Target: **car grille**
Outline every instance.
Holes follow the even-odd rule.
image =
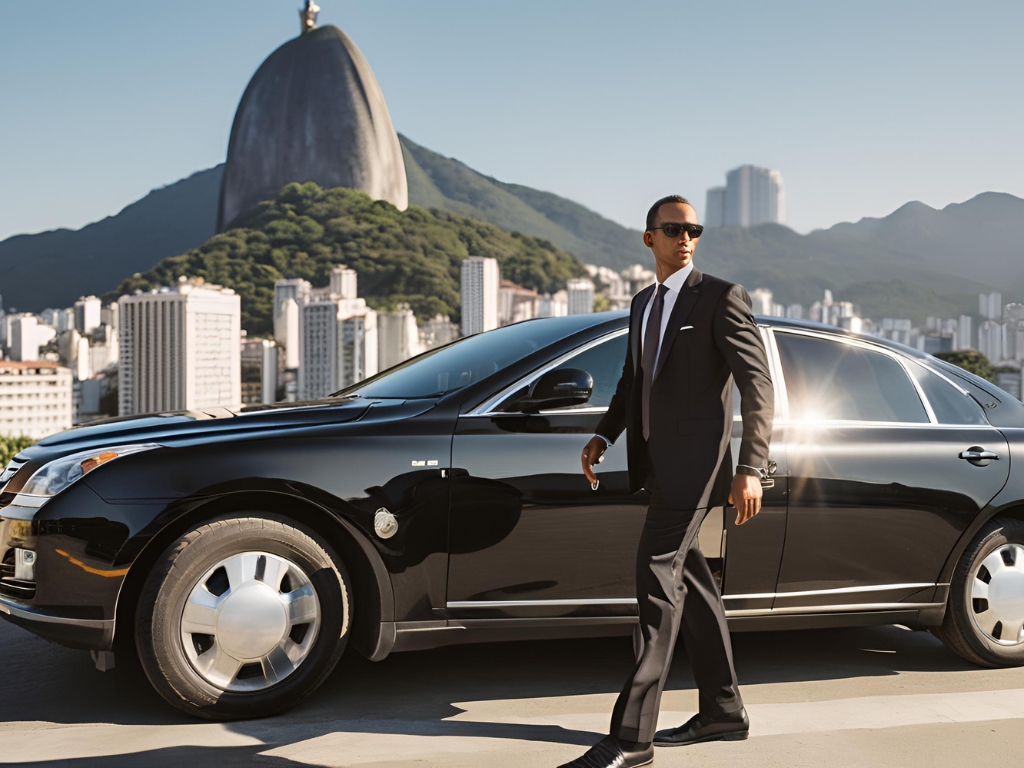
[[[11,597],[21,599],[31,599],[35,596],[36,586],[35,582],[15,579],[14,549],[7,551],[0,563],[0,596]]]

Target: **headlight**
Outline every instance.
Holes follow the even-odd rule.
[[[135,453],[160,447],[160,444],[148,443],[89,450],[77,453],[47,463],[32,475],[21,490],[20,494],[35,496],[53,496],[60,492],[92,470],[101,465],[118,458]]]

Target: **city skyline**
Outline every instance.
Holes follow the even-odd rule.
[[[386,6],[324,3],[320,22],[340,25],[361,47],[378,75],[398,131],[495,177],[563,195],[627,226],[637,227],[650,200],[670,190],[700,200],[728,168],[749,162],[782,170],[787,180],[788,222],[797,232],[889,213],[912,199],[940,208],[990,189],[1024,196],[1024,158],[1014,137],[1024,115],[1010,73],[1020,70],[1021,52],[1010,40],[1024,13],[1018,5],[988,3],[984,15],[1003,23],[961,28],[955,48],[945,44],[940,15],[920,2],[875,9],[886,22],[872,27],[872,45],[864,47],[854,19],[865,7],[819,9],[750,5],[743,14],[710,7],[687,44],[685,65],[675,64],[675,43],[652,41],[650,19],[674,12],[667,1],[633,6],[597,2],[584,20],[569,9],[528,2],[512,8],[395,2]],[[292,7],[268,1],[211,5],[195,2],[121,9],[57,4],[47,9],[47,37],[19,34],[38,25],[37,5],[8,5],[0,10],[0,69],[13,71],[20,61],[37,63],[3,85],[11,119],[0,128],[0,142],[21,148],[9,157],[0,194],[0,237],[61,227],[75,228],[109,215],[152,189],[224,160],[230,120],[245,84],[265,54],[298,33]],[[649,81],[652,71],[701,82],[701,110],[689,110],[685,100],[651,111]],[[685,153],[686,163],[663,163],[643,154],[665,137],[664,124],[676,125],[671,140],[701,151]],[[971,92],[971,110],[949,109],[950,89]],[[765,39],[774,40],[771,68],[760,65]],[[907,101],[898,82],[914,83],[915,99]],[[870,110],[852,94],[872,93]],[[533,53],[521,56],[524,39]],[[769,85],[787,82],[785,93]]]

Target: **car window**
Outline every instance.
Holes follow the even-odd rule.
[[[614,394],[623,369],[625,360],[628,335],[624,333],[611,338],[575,355],[562,363],[553,370],[566,369],[580,369],[590,373],[594,381],[593,392],[588,402],[575,408],[608,407]],[[500,406],[499,410],[506,412],[514,412],[519,410],[518,401],[526,395],[528,387],[524,386]]]
[[[912,374],[921,387],[933,410],[939,423],[965,425],[987,425],[987,421],[980,406],[967,394],[957,389],[940,376],[914,361],[908,360],[907,362]]]
[[[475,383],[545,347],[554,343],[592,324],[592,316],[575,315],[562,317],[529,320],[463,338],[410,359],[375,376],[338,392],[333,396],[354,395],[382,398],[419,398],[436,397]]]
[[[889,356],[845,343],[777,331],[776,337],[786,383],[791,418],[808,421],[833,420],[928,423],[929,419],[917,391],[901,365]]]

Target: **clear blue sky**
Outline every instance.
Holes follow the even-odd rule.
[[[584,0],[322,0],[321,24],[338,24],[359,45],[376,72],[397,129],[417,142],[498,178],[557,192],[626,225],[638,226],[651,200],[674,191],[693,198],[702,212],[706,188],[723,183],[726,169],[748,162],[780,169],[786,182],[788,223],[800,232],[888,212],[912,199],[940,207],[992,189],[1024,196],[1024,2],[721,2]],[[150,190],[223,161],[234,111],[248,79],[271,50],[297,34],[299,0],[151,1],[5,0],[0,5],[0,237],[58,227],[78,227],[116,212]]]

